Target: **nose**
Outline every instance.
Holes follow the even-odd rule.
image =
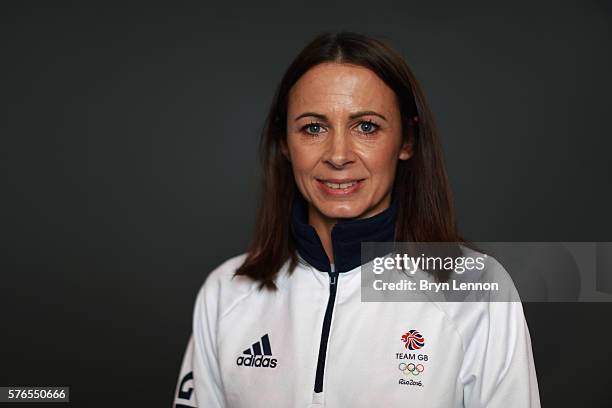
[[[353,147],[349,135],[343,131],[334,131],[328,140],[328,144],[325,156],[324,157],[324,161],[335,168],[343,168],[354,161],[354,156]]]

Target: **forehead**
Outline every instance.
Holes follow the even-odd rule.
[[[288,107],[289,112],[299,109],[309,109],[323,111],[328,111],[348,109],[369,109],[390,112],[396,108],[396,97],[394,91],[390,88],[370,69],[360,66],[342,63],[324,63],[315,66],[309,70],[294,84],[289,93]]]

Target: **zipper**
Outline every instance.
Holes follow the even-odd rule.
[[[320,393],[323,389],[323,380],[325,367],[325,363],[330,329],[338,282],[338,272],[335,271],[335,267],[332,263],[329,275],[330,279],[329,288],[329,295],[322,328],[318,358],[315,381],[314,390],[315,393]]]

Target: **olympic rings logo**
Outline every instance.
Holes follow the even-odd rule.
[[[424,371],[424,367],[423,364],[419,364],[409,363],[408,364],[404,363],[400,363],[398,367],[400,371],[401,371],[406,375],[413,374],[411,375],[417,376]]]

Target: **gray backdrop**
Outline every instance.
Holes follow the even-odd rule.
[[[0,296],[0,385],[71,385],[72,406],[170,406],[188,333],[194,298],[207,273],[228,257],[244,252],[253,226],[257,186],[255,150],[265,112],[282,73],[303,44],[321,30],[350,29],[385,37],[405,55],[429,97],[442,137],[463,234],[475,241],[612,241],[610,174],[611,15],[610,2],[577,0],[540,2],[353,2],[337,5],[312,2],[278,5],[204,4],[184,7],[147,3],[145,8],[120,8],[17,2],[0,10],[2,55],[0,164],[2,168],[1,224],[2,254]],[[556,304],[524,304],[534,349],[543,406],[608,406],[611,393],[610,304]]]

